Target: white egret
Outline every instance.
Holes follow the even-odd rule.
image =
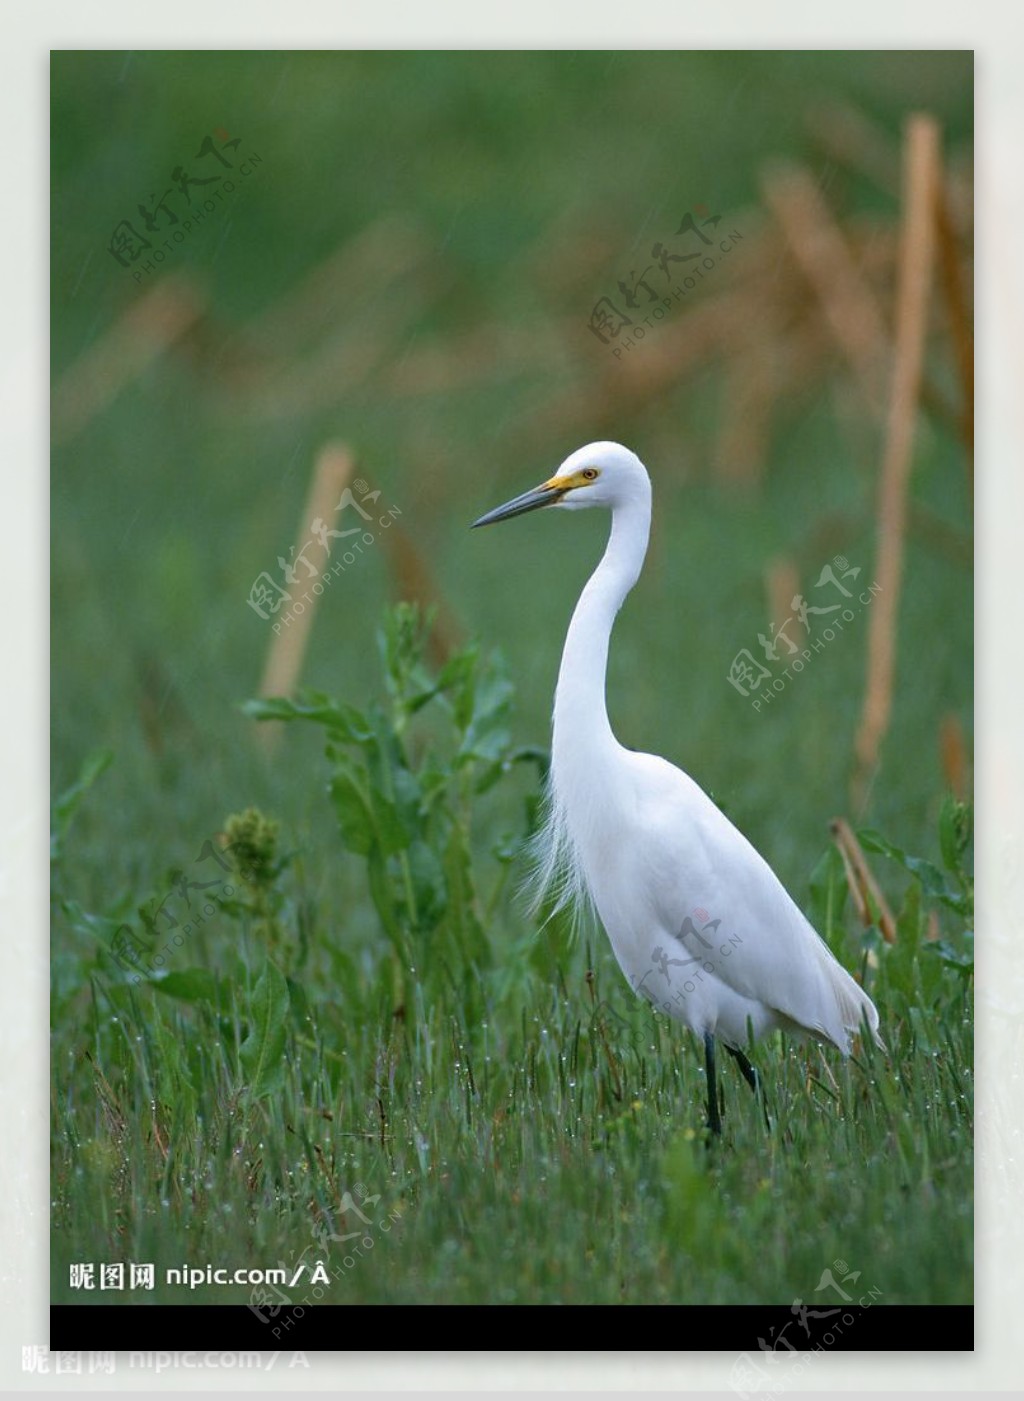
[[[777,1028],[830,1042],[846,1056],[864,1021],[879,1046],[877,1010],[867,994],[833,956],[763,858],[690,777],[662,758],[625,749],[615,738],[606,713],[605,686],[609,639],[616,615],[639,576],[648,546],[652,490],[646,468],[632,451],[614,442],[594,442],[569,455],[552,478],[476,520],[475,527],[498,522],[547,506],[569,510],[598,506],[612,509],[611,531],[605,553],[581,594],[568,629],[555,693],[551,764],[545,821],[537,842],[539,895],[554,885],[559,903],[593,901],[620,967],[634,989],[687,1026],[704,1041],[710,1130],[721,1132],[715,1069],[715,1037],[720,1038],[757,1094],[760,1080],[741,1047]]]

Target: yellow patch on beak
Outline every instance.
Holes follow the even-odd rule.
[[[499,522],[560,502],[569,491],[592,484],[597,478],[597,469],[586,468],[570,476],[555,476],[533,489],[490,511],[473,522],[474,528]],[[594,472],[594,478],[587,476],[586,472]]]
[[[584,476],[584,472],[581,470],[568,476],[555,476],[542,484],[539,490],[557,490],[564,493],[577,488],[591,486],[597,478],[588,478]]]

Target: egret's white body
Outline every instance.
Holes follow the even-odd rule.
[[[597,442],[573,452],[549,481],[480,519],[482,525],[546,505],[569,509],[600,505],[612,509],[612,526],[605,553],[581,594],[568,629],[556,688],[547,819],[539,841],[539,885],[562,881],[562,899],[591,898],[624,974],[637,991],[705,1039],[712,1071],[714,1036],[735,1051],[777,1027],[825,1039],[846,1055],[864,1020],[877,1039],[878,1013],[870,998],[833,956],[763,858],[690,777],[662,758],[625,749],[615,738],[606,713],[605,682],[609,639],[616,615],[639,576],[648,546],[652,486],[637,455],[617,443]]]

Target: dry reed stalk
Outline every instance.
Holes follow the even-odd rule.
[[[904,207],[895,331],[895,348],[886,436],[878,493],[877,550],[875,578],[881,589],[870,612],[868,636],[867,682],[862,716],[855,742],[856,769],[852,788],[855,807],[861,807],[890,719],[895,668],[896,636],[913,435],[922,375],[924,348],[935,245],[935,204],[940,165],[938,123],[928,114],[913,114],[906,123],[904,153]]]
[[[53,440],[66,441],[78,433],[99,413],[110,404],[127,384],[142,375],[154,360],[193,327],[205,313],[206,299],[187,276],[179,275],[164,278],[131,303],[119,319],[86,350],[64,374],[54,388],[52,403]]]
[[[974,351],[971,318],[945,184],[940,184],[936,194],[936,218],[938,238],[940,279],[949,317],[951,335],[961,384],[962,406],[958,421],[967,452],[967,477],[969,494],[973,511],[974,419]]]
[[[606,226],[595,230],[594,221],[577,207],[568,206],[545,229],[536,242],[524,250],[513,262],[512,275],[518,280],[536,287],[543,295],[561,303],[599,285],[621,249],[629,245],[625,229],[614,230]]]
[[[329,548],[318,540],[309,538],[310,523],[316,519],[327,520],[333,515],[342,492],[354,472],[354,459],[347,445],[336,442],[327,442],[317,456],[295,546],[296,557],[302,551],[317,574],[309,573],[310,580],[321,575],[329,557]],[[290,696],[295,688],[301,669],[315,612],[317,595],[312,593],[303,612],[294,616],[289,626],[272,635],[259,690],[261,696]],[[259,734],[267,745],[276,741],[281,727],[273,722],[260,725]]]
[[[721,479],[732,486],[749,489],[757,487],[762,479],[768,458],[772,416],[780,385],[780,364],[764,344],[757,342],[731,360],[726,372],[724,401],[728,406],[728,413],[723,414],[715,454],[715,469]]]
[[[558,437],[583,421],[609,426],[624,414],[633,413],[678,383],[686,374],[703,368],[734,344],[742,344],[743,329],[750,330],[750,299],[740,291],[729,291],[697,304],[684,313],[681,309],[661,323],[657,334],[645,339],[640,353],[611,345],[604,349],[604,364],[571,386],[560,385],[548,406],[540,409],[531,428],[536,437]],[[579,331],[579,324],[569,321],[563,329],[567,346]],[[612,357],[614,348],[624,349],[620,358]]]
[[[762,178],[763,196],[777,218],[795,260],[820,301],[825,320],[837,344],[851,365],[865,400],[873,412],[881,412],[883,376],[888,346],[886,327],[872,287],[859,266],[844,235],[808,172],[797,165],[778,166]]]
[[[418,603],[424,612],[433,605],[435,612],[427,642],[429,659],[436,668],[442,666],[461,643],[462,631],[424,558],[411,537],[398,522],[394,522],[384,536],[389,558],[394,589],[398,599]]]
[[[943,716],[940,728],[940,749],[943,774],[946,782],[954,797],[961,801],[966,798],[968,789],[967,771],[968,767],[966,747],[962,727],[956,713],[949,712]]]
[[[834,819],[830,825],[830,830],[842,857],[850,890],[862,921],[866,926],[874,920],[874,910],[878,912],[878,924],[884,939],[890,944],[896,942],[896,922],[891,910],[875,879],[861,846],[848,822],[840,817]]]
[[[799,591],[799,576],[797,567],[790,557],[779,557],[769,562],[765,572],[766,593],[768,602],[769,621],[775,632],[781,630],[788,621],[792,621],[792,601]]]

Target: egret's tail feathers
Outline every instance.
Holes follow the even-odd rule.
[[[881,1050],[886,1051],[885,1044],[878,1032],[879,1020],[878,1012],[871,998],[829,952],[823,943],[828,957],[825,968],[836,1002],[838,1024],[836,1031],[842,1030],[839,1037],[830,1029],[829,1035],[843,1053],[849,1055],[854,1037],[862,1033],[865,1021],[875,1042]]]

